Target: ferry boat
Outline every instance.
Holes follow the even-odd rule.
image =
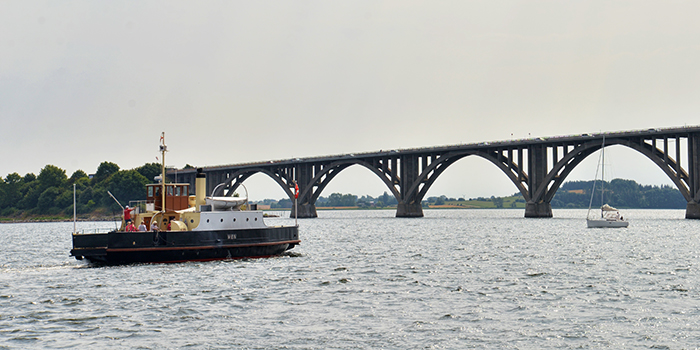
[[[110,232],[81,233],[73,232],[72,237],[73,249],[69,252],[78,260],[86,259],[91,262],[110,264],[147,263],[164,263],[269,257],[279,255],[299,244],[298,226],[266,226],[262,211],[248,210],[246,198],[234,197],[206,197],[206,177],[201,168],[197,170],[194,196],[189,195],[189,183],[165,183],[164,159],[167,148],[162,135],[161,139],[162,171],[160,183],[147,185],[147,199],[136,205],[132,214],[132,208],[127,207],[122,218],[121,227]]]

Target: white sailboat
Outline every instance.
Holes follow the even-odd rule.
[[[593,188],[589,205],[587,216],[587,228],[619,228],[628,227],[629,222],[625,221],[616,208],[612,207],[607,204],[603,204],[605,192],[604,187],[604,164],[605,160],[604,155],[604,149],[605,139],[603,136],[603,142],[598,166],[601,170],[601,208],[600,217],[591,217],[591,208],[597,180],[597,169],[596,172],[596,177],[594,180]]]

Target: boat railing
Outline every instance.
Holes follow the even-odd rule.
[[[131,200],[133,201],[129,201],[129,205],[131,208],[135,208],[134,214],[136,214],[143,213],[147,211],[147,201],[145,200]]]
[[[88,234],[107,233],[115,230],[115,228],[83,228],[85,229],[78,230],[74,233],[77,234]]]

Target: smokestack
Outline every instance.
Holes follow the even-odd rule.
[[[195,206],[196,210],[200,210],[199,206],[206,204],[205,198],[206,192],[206,176],[202,168],[197,168],[196,180],[195,185]]]

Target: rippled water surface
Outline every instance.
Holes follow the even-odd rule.
[[[0,224],[0,349],[55,348],[330,349],[486,348],[497,349],[625,348],[696,349],[700,346],[700,282],[698,265],[700,221],[683,219],[684,211],[624,211],[631,224],[628,229],[586,229],[584,210],[554,210],[554,219],[525,219],[521,210],[427,210],[423,219],[396,219],[393,211],[320,211],[317,219],[299,220],[302,243],[290,255],[269,259],[103,267],[96,267],[69,257],[71,223]],[[79,230],[108,226],[112,223],[78,223]],[[293,219],[267,219],[267,224],[293,224]]]

